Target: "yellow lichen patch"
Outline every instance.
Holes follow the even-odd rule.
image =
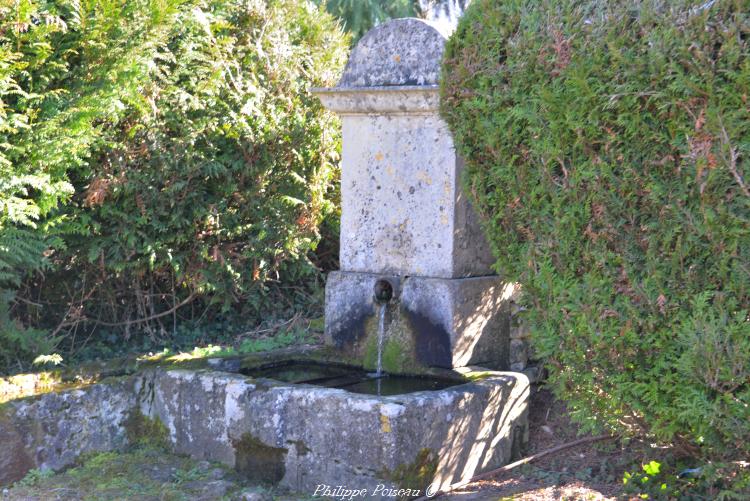
[[[390,433],[392,430],[390,424],[390,420],[388,416],[383,414],[380,415],[381,427],[381,431],[384,433]]]
[[[433,181],[431,177],[429,176],[427,172],[423,171],[418,171],[416,175],[416,176],[418,180],[423,182],[428,185],[431,185]]]

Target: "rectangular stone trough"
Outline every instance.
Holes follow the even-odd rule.
[[[13,401],[4,405],[0,422],[3,458],[0,462],[0,483],[16,480],[31,468],[62,468],[73,463],[80,452],[117,449],[127,445],[126,421],[136,412],[160,420],[168,430],[169,440],[175,452],[232,465],[251,480],[270,485],[280,485],[309,496],[320,488],[342,486],[387,494],[389,489],[411,489],[412,494],[443,488],[509,462],[527,438],[527,377],[516,373],[482,372],[482,378],[437,391],[423,391],[390,396],[368,395],[304,384],[291,384],[224,371],[151,368],[134,375],[106,381],[88,387]],[[482,370],[464,369],[475,376]]]
[[[528,381],[523,375],[512,373],[487,373],[485,378],[438,391],[428,391],[389,396],[356,394],[345,390],[283,383],[267,379],[253,379],[237,374],[172,370],[153,372],[145,377],[140,409],[146,415],[159,418],[168,428],[175,451],[203,459],[216,460],[235,466],[239,471],[259,482],[282,485],[301,493],[313,493],[320,485],[341,486],[372,491],[379,487],[419,490],[443,488],[508,462],[526,438]]]

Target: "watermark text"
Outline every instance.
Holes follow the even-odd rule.
[[[435,493],[431,486],[426,489],[397,489],[389,487],[383,484],[378,484],[374,489],[360,488],[353,488],[343,485],[338,485],[334,486],[326,484],[318,484],[313,494],[314,497],[319,497],[330,498],[342,501],[352,501],[356,499],[371,498],[405,498],[425,496],[432,497]]]

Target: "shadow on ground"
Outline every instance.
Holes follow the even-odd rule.
[[[622,480],[624,473],[647,454],[643,445],[629,446],[613,441],[586,444],[568,449],[496,476],[488,480],[471,484],[464,488],[435,499],[455,501],[494,501],[509,499],[525,501],[538,500],[606,500],[622,498]],[[556,400],[548,390],[537,387],[532,392],[530,407],[530,441],[525,455],[529,456],[578,439],[578,427],[570,421],[564,404]]]

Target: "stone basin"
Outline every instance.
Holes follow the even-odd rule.
[[[373,492],[376,488],[421,490],[443,488],[504,464],[517,454],[527,436],[527,413],[528,379],[521,374],[484,371],[479,368],[466,368],[466,377],[481,374],[481,378],[435,391],[418,391],[394,395],[371,395],[307,384],[290,383],[262,377],[255,378],[225,372],[169,370],[152,372],[145,377],[141,387],[141,412],[160,420],[167,426],[174,451],[202,459],[217,460],[232,465],[255,481],[287,487],[298,492],[312,494],[320,485],[341,486]]]
[[[441,389],[380,396],[352,392],[345,389],[279,381],[258,373],[257,378],[239,373],[266,370],[270,364],[278,368],[297,361],[321,363],[321,357],[211,359],[203,368],[149,367],[131,375],[112,378],[84,387],[10,401],[0,408],[0,431],[3,449],[0,460],[0,485],[16,480],[31,468],[61,469],[74,463],[83,452],[123,449],[128,445],[128,423],[134,415],[142,415],[164,424],[172,450],[199,459],[217,460],[233,467],[254,482],[279,485],[309,496],[322,486],[385,491],[398,488],[424,492],[428,485],[437,490],[511,461],[527,438],[527,414],[528,380],[523,374],[490,371],[474,366],[441,374],[454,385]]]

